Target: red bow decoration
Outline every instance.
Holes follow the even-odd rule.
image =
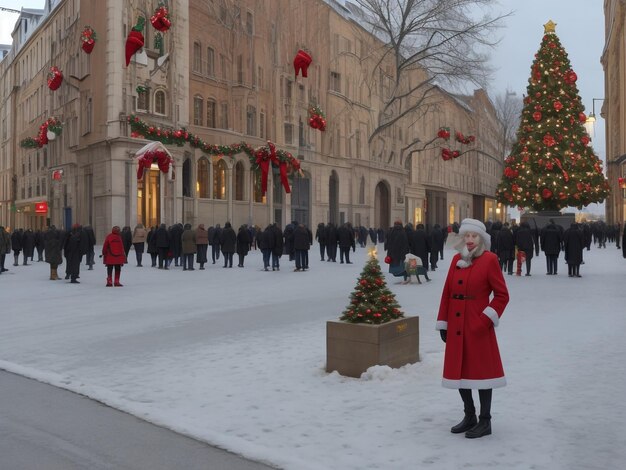
[[[153,27],[159,31],[164,32],[168,31],[171,26],[171,22],[169,19],[169,14],[167,8],[162,5],[156,9],[154,14],[151,16],[150,20]]]
[[[309,126],[314,129],[317,129],[321,131],[325,131],[326,125],[325,115],[319,106],[311,106],[309,109]]]
[[[95,41],[98,39],[94,30],[91,26],[85,26],[81,34],[81,39],[82,43],[81,46],[84,52],[90,55],[95,45]]]
[[[126,66],[128,66],[133,55],[141,49],[144,45],[144,37],[142,33],[143,28],[145,23],[145,19],[143,17],[139,17],[136,25],[132,28],[127,37],[125,46],[125,50]]]
[[[297,53],[295,57],[293,62],[296,79],[300,71],[302,72],[302,77],[307,78],[307,70],[312,61],[312,57],[306,52],[300,49]]]
[[[279,160],[274,143],[268,140],[268,145],[263,147],[258,148],[255,152],[255,162],[261,170],[261,186],[262,194],[266,194],[267,190],[267,183],[270,164],[271,163],[279,168],[281,181],[286,193],[290,193],[290,187],[287,175],[287,161],[283,160]],[[293,168],[295,168],[294,162],[295,158],[291,157],[290,162]],[[298,164],[298,171],[299,169],[299,162]]]
[[[52,90],[56,90],[60,87],[63,80],[63,76],[61,71],[56,66],[52,66],[49,71],[47,79],[47,83],[48,87]]]

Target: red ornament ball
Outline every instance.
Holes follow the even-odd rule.
[[[535,111],[533,114],[533,119],[538,122],[542,119],[542,113],[539,111]]]
[[[552,197],[553,193],[550,189],[546,188],[545,187],[542,191],[542,195],[543,199],[549,199]]]
[[[384,261],[386,264],[390,264],[392,262],[392,258],[390,256],[386,256],[384,259]]]
[[[360,281],[360,285],[365,286],[367,286],[368,285],[368,281],[364,279],[363,279]]]

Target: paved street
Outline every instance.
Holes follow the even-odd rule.
[[[2,395],[0,402],[0,468],[4,470],[96,470],[105,469],[142,470],[262,470],[270,467],[257,463],[156,426],[77,394],[10,373],[0,371],[0,388]]]

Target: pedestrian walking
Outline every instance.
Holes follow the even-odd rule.
[[[45,260],[50,266],[50,280],[59,280],[57,269],[59,265],[61,265],[63,261],[62,252],[64,236],[63,232],[59,230],[52,224],[45,233],[44,236]]]
[[[132,245],[135,251],[137,267],[142,267],[142,259],[145,248],[145,244],[147,239],[147,232],[143,224],[139,223],[135,227],[133,231],[132,238]]]
[[[88,270],[92,270],[95,263],[95,249],[96,241],[95,234],[93,229],[90,225],[86,225],[83,229],[85,236],[87,246],[86,251],[86,265],[88,266]]]
[[[221,232],[219,244],[224,258],[224,264],[223,268],[232,268],[233,259],[233,255],[236,250],[236,245],[237,235],[232,227],[230,222],[226,222]]]
[[[192,229],[191,224],[188,223],[183,226],[183,231],[181,235],[181,243],[182,263],[183,271],[189,271],[194,270],[194,256],[197,252],[196,237],[196,231]]]
[[[204,271],[205,267],[204,266],[207,262],[207,252],[209,241],[209,237],[208,232],[205,228],[204,224],[199,224],[196,230],[196,260],[200,265],[199,269]]]
[[[236,251],[238,255],[238,267],[244,267],[244,261],[250,249],[251,243],[252,242],[250,234],[246,223],[239,228],[237,235],[236,244]]]
[[[6,255],[11,252],[11,237],[7,231],[4,226],[0,226],[0,274],[9,270],[5,268]]]

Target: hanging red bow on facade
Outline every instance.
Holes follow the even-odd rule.
[[[167,150],[164,145],[159,142],[151,142],[142,148],[134,155],[138,162],[137,179],[142,179],[144,174],[144,170],[150,169],[153,163],[157,164],[160,171],[167,174],[171,179],[173,172],[173,165],[174,161],[171,155]]]
[[[268,172],[269,174],[270,163],[279,168],[281,182],[284,188],[286,193],[290,193],[290,187],[287,175],[287,165],[288,161],[283,159],[279,159],[274,143],[269,140],[267,146],[258,148],[255,152],[255,162],[261,170],[261,186],[262,194],[266,194],[267,190]],[[293,168],[295,168],[294,162],[298,161],[291,156],[290,162]],[[298,172],[299,170],[299,161],[298,163]]]
[[[57,66],[52,66],[48,74],[47,79],[47,84],[50,90],[56,90],[60,87],[63,80],[63,75]]]
[[[95,31],[91,26],[85,26],[81,34],[81,43],[82,41],[81,47],[85,53],[90,54],[95,46],[95,42],[97,38]]]
[[[302,72],[302,77],[307,79],[307,71],[308,67],[312,62],[312,57],[306,52],[301,49],[297,52],[293,62],[296,79],[300,71]]]
[[[169,19],[169,14],[168,10],[164,5],[160,5],[155,11],[150,19],[152,26],[156,29],[161,32],[165,32],[169,30],[171,26],[171,22]]]

